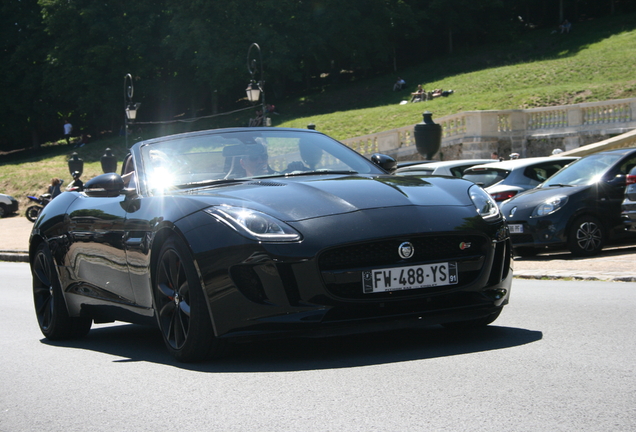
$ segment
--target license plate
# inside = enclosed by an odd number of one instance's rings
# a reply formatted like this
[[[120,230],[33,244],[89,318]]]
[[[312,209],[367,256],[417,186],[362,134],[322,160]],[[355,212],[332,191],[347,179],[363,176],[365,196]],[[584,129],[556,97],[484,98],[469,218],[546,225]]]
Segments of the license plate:
[[[521,224],[510,224],[508,225],[510,233],[523,233],[523,225]]]
[[[457,262],[431,264],[383,269],[376,269],[367,271],[363,271],[363,293],[372,293],[413,289],[451,285],[458,283]]]

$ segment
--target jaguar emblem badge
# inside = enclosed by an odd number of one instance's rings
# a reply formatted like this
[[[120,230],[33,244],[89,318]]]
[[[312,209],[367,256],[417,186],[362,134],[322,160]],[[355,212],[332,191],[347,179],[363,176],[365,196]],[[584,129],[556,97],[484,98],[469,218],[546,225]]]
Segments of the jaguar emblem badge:
[[[414,249],[413,245],[409,242],[404,242],[398,246],[398,253],[401,258],[403,259],[407,259],[411,258],[414,254]]]

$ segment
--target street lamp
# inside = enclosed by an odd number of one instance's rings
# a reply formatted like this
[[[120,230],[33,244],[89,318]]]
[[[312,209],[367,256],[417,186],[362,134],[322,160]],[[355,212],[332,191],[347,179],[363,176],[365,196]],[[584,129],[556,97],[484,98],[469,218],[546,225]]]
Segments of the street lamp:
[[[128,125],[133,123],[136,119],[137,111],[141,104],[139,103],[133,103],[132,99],[134,91],[133,83],[133,79],[130,73],[125,75],[124,82],[124,95],[125,123],[125,140],[126,150],[128,147],[127,143],[128,133]]]
[[[262,107],[263,125],[270,126],[270,121],[267,116],[267,109],[265,99],[263,72],[263,64],[260,46],[256,43],[252,43],[248,49],[247,58],[247,68],[251,76],[251,80],[246,89],[246,92],[248,100],[253,103],[258,102],[262,95]],[[255,47],[257,49],[260,66],[259,82],[255,81],[254,76],[256,72],[256,58],[250,59],[251,50]]]

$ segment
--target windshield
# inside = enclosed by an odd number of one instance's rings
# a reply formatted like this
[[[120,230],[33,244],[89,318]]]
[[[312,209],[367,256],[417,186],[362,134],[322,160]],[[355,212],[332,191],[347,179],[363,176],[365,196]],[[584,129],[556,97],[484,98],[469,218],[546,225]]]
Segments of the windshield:
[[[141,150],[143,169],[148,188],[155,191],[173,188],[181,188],[258,178],[336,173],[383,173],[377,166],[340,143],[322,134],[301,130],[289,130],[272,128],[271,130],[214,131],[169,137],[164,141],[158,141],[142,145]]]
[[[606,171],[609,168],[615,164],[622,156],[621,154],[594,154],[578,160],[555,174],[542,184],[541,187],[549,187],[555,185],[586,185],[596,183]]]

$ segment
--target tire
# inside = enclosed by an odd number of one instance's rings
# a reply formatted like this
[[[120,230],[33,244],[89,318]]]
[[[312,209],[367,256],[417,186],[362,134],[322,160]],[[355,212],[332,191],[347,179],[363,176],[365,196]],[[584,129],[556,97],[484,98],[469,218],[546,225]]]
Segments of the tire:
[[[176,235],[168,238],[161,248],[153,277],[153,297],[157,319],[165,343],[169,351],[179,362],[195,362],[204,360],[220,352],[221,343],[214,335],[211,317],[207,305],[198,275],[191,256],[185,244]]]
[[[25,215],[28,220],[32,222],[35,222],[39,216],[42,209],[42,207],[37,205],[29,206],[26,210]]]
[[[7,214],[6,209],[4,204],[0,204],[0,218],[2,218]]]
[[[602,249],[605,243],[606,237],[604,229],[599,220],[593,216],[582,216],[575,220],[568,232],[567,239],[567,247],[574,256],[590,256],[597,255]]]
[[[504,307],[500,307],[497,311],[485,317],[473,320],[461,321],[441,324],[447,329],[460,330],[472,329],[481,327],[485,327],[493,322],[498,318],[502,311]]]
[[[48,340],[60,340],[84,337],[89,331],[92,324],[92,319],[82,317],[74,318],[69,316],[63,295],[61,286],[51,253],[47,244],[43,243],[38,248],[35,254],[32,266],[33,288],[33,296],[36,315],[41,332]]]

